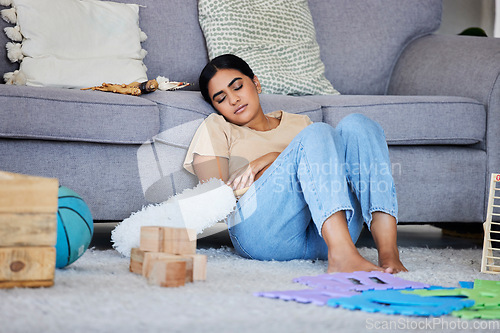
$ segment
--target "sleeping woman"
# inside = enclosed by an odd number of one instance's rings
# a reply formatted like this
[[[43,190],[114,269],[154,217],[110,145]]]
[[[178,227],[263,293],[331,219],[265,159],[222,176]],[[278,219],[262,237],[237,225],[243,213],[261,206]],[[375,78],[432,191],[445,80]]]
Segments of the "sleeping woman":
[[[217,112],[207,117],[198,129],[190,145],[184,164],[185,168],[196,175],[201,182],[214,178],[220,178],[235,190],[248,189],[239,199],[235,210],[227,219],[229,234],[236,252],[246,258],[261,260],[328,259],[327,272],[382,271],[393,273],[407,271],[400,260],[397,245],[397,200],[384,133],[379,124],[360,114],[352,114],[342,119],[335,128],[325,123],[312,123],[307,116],[278,111],[264,114],[259,98],[261,90],[260,82],[246,62],[236,56],[227,54],[215,58],[206,65],[200,76],[200,89],[204,98]],[[378,265],[362,258],[355,245],[365,222],[370,230],[378,250]]]

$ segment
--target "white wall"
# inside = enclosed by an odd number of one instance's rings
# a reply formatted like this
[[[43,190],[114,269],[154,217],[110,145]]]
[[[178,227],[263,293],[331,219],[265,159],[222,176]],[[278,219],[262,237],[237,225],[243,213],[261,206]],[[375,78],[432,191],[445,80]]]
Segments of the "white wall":
[[[457,34],[470,27],[480,27],[485,30],[488,36],[493,37],[495,29],[495,3],[499,3],[498,8],[500,8],[500,0],[443,0],[443,15],[441,28],[436,32],[446,34]]]

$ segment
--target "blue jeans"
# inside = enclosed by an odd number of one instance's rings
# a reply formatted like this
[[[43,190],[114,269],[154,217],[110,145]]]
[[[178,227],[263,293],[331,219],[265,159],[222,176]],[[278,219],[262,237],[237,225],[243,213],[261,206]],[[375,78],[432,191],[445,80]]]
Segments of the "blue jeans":
[[[379,124],[360,114],[351,114],[340,121],[336,129],[325,123],[314,123],[301,131],[263,174],[238,201],[236,209],[227,219],[229,234],[236,252],[243,257],[262,260],[327,259],[328,248],[321,234],[322,225],[328,217],[339,211],[345,211],[349,232],[354,243],[358,240],[364,221],[370,229],[372,212],[381,211],[397,217],[397,200],[385,136]]]

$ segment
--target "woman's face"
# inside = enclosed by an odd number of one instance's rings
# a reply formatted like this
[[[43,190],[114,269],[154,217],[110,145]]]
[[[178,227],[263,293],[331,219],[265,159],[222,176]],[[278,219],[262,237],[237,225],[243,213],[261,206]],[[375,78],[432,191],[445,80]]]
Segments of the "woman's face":
[[[257,78],[251,79],[237,70],[233,69],[220,69],[209,82],[208,89],[209,95],[216,110],[220,112],[229,122],[239,125],[251,127],[253,122],[263,115],[258,94],[261,89],[260,84]]]

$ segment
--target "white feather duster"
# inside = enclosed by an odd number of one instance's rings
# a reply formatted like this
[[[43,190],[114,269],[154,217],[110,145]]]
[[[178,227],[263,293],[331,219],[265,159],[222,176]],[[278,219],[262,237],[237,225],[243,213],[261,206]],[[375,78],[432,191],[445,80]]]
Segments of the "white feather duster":
[[[130,252],[133,247],[139,247],[140,239],[140,228],[143,226],[161,226],[194,229],[199,234],[205,229],[226,218],[234,209],[236,205],[236,199],[232,189],[220,180],[214,178],[191,189],[187,189],[164,202],[159,204],[146,206],[140,211],[136,212],[116,226],[111,235],[111,239],[113,243],[113,247],[124,256],[130,256]]]

